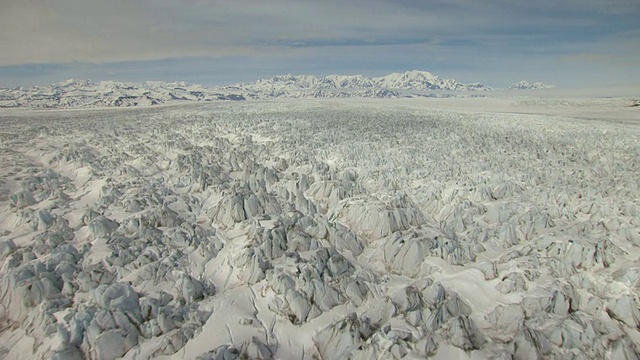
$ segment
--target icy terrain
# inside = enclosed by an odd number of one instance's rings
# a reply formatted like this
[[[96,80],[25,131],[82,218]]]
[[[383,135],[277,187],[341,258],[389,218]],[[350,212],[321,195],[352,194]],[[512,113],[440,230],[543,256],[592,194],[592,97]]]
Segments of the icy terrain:
[[[400,359],[485,359],[637,359],[640,348],[639,282],[640,278],[640,109],[627,100],[495,99],[356,100],[352,99],[214,103],[143,109],[52,111],[5,111],[0,118],[0,358],[125,359]]]

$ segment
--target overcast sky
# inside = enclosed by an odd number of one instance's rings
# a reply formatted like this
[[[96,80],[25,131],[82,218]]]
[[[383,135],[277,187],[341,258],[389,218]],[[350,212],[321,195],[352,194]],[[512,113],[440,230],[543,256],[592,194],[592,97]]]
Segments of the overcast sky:
[[[640,0],[399,0],[277,0],[273,1],[169,0],[0,0],[0,86],[47,84],[73,77],[86,79],[136,81],[145,80],[186,81],[208,85],[250,81],[279,74],[363,74],[372,76],[417,69],[465,82],[481,82],[488,85],[505,86],[520,80],[541,81],[567,87],[640,82]]]

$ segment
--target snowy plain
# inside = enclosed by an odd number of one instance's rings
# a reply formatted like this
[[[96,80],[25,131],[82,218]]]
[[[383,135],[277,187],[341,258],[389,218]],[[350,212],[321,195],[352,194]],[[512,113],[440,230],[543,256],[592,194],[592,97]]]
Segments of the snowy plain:
[[[640,353],[640,107],[630,98],[566,98],[521,96],[484,98],[283,100],[176,105],[144,108],[37,111],[19,109],[0,112],[0,358],[189,359],[348,359],[443,359],[636,359]]]

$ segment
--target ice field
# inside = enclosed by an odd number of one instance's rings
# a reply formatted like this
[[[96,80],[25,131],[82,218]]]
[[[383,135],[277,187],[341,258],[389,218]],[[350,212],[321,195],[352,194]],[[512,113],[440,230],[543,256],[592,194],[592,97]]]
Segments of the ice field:
[[[129,109],[2,110],[0,117],[0,359],[349,359],[636,359],[640,353],[640,107],[625,99],[484,98],[450,99],[354,99],[223,102]]]

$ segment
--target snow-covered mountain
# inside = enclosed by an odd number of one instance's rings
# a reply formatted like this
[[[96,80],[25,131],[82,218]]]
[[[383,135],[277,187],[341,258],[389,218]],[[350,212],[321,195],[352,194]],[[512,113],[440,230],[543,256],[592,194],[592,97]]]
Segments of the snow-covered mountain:
[[[444,79],[425,71],[409,71],[402,73],[393,73],[385,76],[373,78],[362,75],[332,75],[321,77],[310,75],[282,75],[245,84],[238,84],[219,87],[210,87],[182,82],[170,82],[150,81],[139,83],[112,81],[93,82],[89,80],[70,79],[59,83],[45,86],[22,87],[11,89],[0,89],[0,108],[26,107],[33,108],[115,107],[146,106],[187,101],[206,101],[287,98],[327,98],[350,97],[385,98],[439,96],[452,96],[450,92],[472,92],[496,90],[478,83],[463,84],[452,79]]]
[[[453,79],[443,79],[428,72],[424,71],[411,71],[403,73],[393,73],[386,76],[373,79],[379,86],[394,89],[430,90],[459,91],[479,91],[494,90],[493,88],[477,83],[466,84],[460,83]]]
[[[530,83],[524,80],[520,81],[520,82],[512,84],[509,89],[512,90],[529,90],[546,89],[550,89],[555,88],[555,85],[545,84],[541,82]]]
[[[225,89],[259,92],[289,91],[315,89],[365,89],[376,88],[394,90],[422,91],[429,90],[452,91],[479,91],[494,90],[493,88],[476,83],[468,84],[460,83],[453,79],[443,79],[429,72],[415,70],[402,73],[394,73],[381,77],[372,78],[362,75],[331,75],[321,78],[305,75],[298,76],[294,75],[276,76],[269,79],[262,79],[252,83],[226,86]]]
[[[112,81],[93,82],[89,80],[70,79],[59,83],[45,86],[23,87],[12,89],[0,89],[0,107],[61,108],[86,107],[99,107],[144,106],[155,105],[178,101],[244,100],[241,95],[231,94],[223,94],[212,89],[199,85],[194,85],[183,82],[174,82],[170,83],[154,81],[135,83]]]

